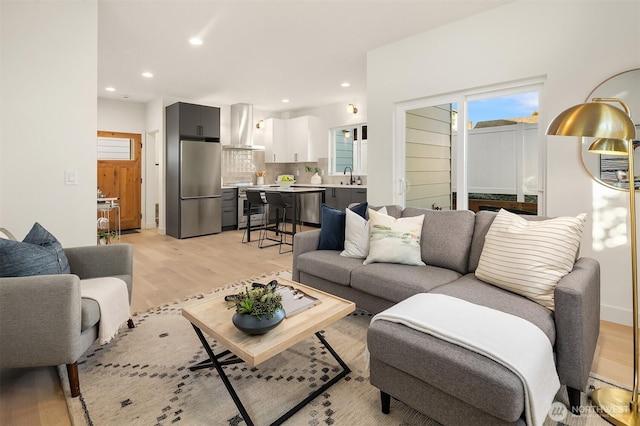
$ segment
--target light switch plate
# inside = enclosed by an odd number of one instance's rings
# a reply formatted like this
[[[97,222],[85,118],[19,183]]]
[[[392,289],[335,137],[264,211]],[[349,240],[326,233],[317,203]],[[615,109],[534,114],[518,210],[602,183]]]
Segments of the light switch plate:
[[[65,184],[68,185],[77,185],[78,183],[78,177],[77,170],[76,170],[69,169],[65,170]]]

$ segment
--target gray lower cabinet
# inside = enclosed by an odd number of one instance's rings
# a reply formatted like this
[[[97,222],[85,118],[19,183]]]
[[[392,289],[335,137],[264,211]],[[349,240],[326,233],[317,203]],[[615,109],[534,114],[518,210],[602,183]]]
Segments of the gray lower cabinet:
[[[351,189],[351,203],[363,203],[367,201],[367,189],[365,188],[354,188],[356,189]]]
[[[344,210],[352,203],[361,203],[367,200],[367,188],[349,187],[327,187],[325,195],[325,204],[329,206],[340,210]]]
[[[232,230],[237,228],[238,214],[237,215],[238,201],[238,196],[236,188],[224,188],[222,191],[222,230]]]

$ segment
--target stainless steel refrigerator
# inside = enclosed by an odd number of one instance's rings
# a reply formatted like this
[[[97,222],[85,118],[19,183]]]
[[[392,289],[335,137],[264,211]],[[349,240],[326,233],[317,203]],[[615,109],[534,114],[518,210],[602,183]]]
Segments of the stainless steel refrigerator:
[[[216,142],[210,142],[191,140],[180,140],[179,180],[180,184],[180,238],[185,238],[221,232],[222,199],[221,180],[221,144]]]

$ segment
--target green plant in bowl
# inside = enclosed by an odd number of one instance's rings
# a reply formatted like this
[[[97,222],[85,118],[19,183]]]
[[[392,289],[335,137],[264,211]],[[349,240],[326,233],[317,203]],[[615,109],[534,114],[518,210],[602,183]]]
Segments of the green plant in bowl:
[[[249,334],[263,334],[277,326],[286,316],[281,304],[282,296],[275,289],[275,285],[268,285],[249,289],[245,288],[244,292],[230,296],[226,299],[232,301],[235,306],[236,312],[233,316],[232,321],[237,328]]]

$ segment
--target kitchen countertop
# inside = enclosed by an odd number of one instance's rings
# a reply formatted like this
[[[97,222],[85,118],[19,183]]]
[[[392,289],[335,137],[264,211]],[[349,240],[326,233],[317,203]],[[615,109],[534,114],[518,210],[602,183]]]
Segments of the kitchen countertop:
[[[356,185],[334,184],[320,184],[316,185],[310,184],[301,184],[295,183],[294,186],[299,187],[314,187],[335,188],[367,188],[367,185]]]
[[[292,186],[297,187],[327,188],[367,188],[367,185],[356,185],[334,184],[320,184],[316,185],[308,183],[296,183]],[[257,185],[247,186],[247,188],[252,189],[270,187],[278,187],[276,183],[269,185]],[[238,185],[234,184],[226,184],[222,186],[222,189],[234,189],[238,188]]]

